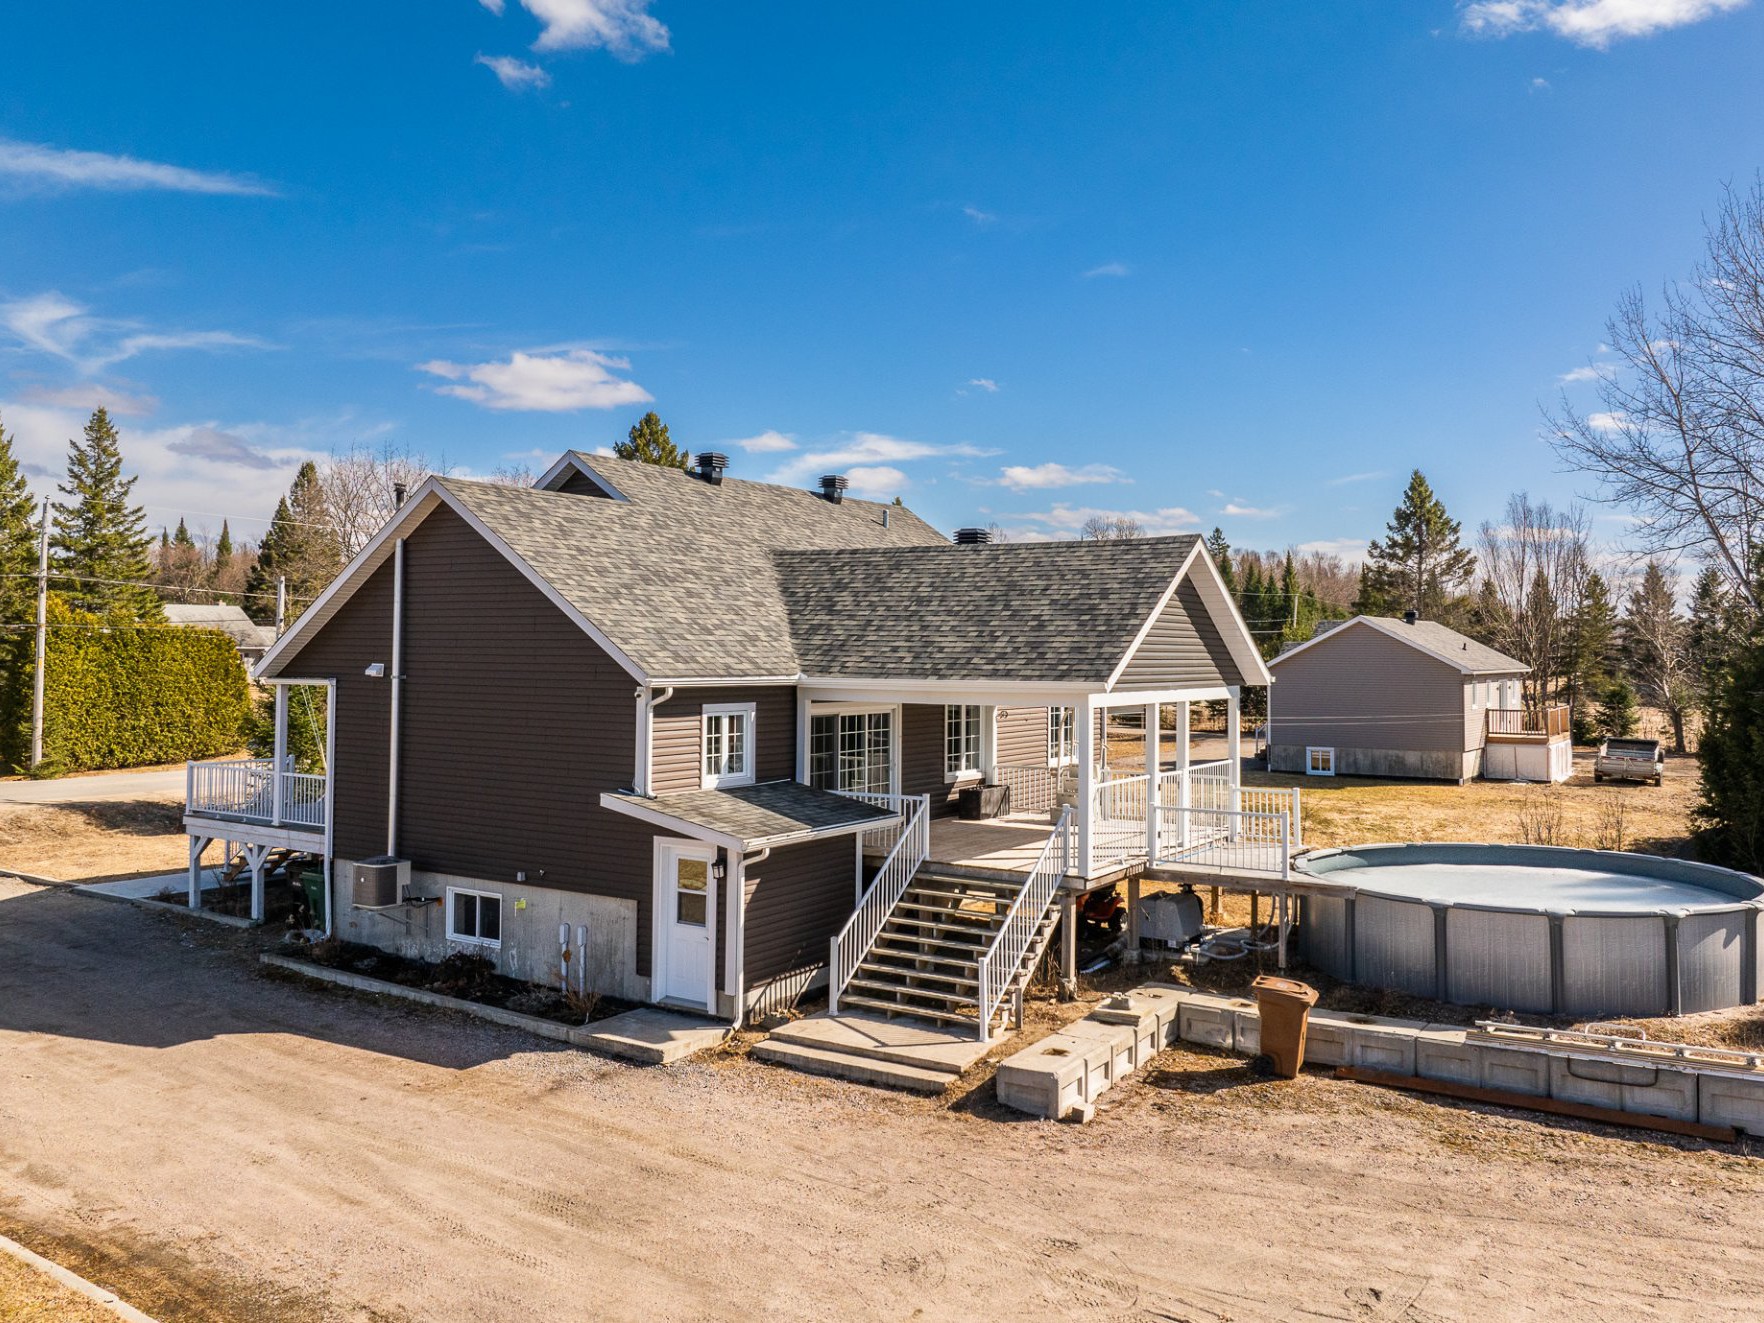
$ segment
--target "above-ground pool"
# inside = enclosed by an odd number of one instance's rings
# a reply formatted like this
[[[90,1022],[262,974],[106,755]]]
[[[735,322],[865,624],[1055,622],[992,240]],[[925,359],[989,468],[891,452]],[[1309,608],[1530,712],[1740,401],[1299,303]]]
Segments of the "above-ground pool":
[[[1748,875],[1710,866],[1632,854],[1538,846],[1452,845],[1381,845],[1315,852],[1294,862],[1302,879],[1318,886],[1301,900],[1299,948],[1308,962],[1334,977],[1450,1002],[1537,1013],[1646,1016],[1689,1013],[1756,1002],[1760,985],[1759,913],[1764,907],[1764,883]]]

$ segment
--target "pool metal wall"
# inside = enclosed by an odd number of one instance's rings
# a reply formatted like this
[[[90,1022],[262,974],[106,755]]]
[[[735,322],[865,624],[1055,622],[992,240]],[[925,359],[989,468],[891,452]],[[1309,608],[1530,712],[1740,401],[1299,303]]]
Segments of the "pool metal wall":
[[[1298,948],[1309,963],[1338,979],[1392,989],[1435,1000],[1541,1014],[1651,1016],[1686,1014],[1756,1002],[1763,973],[1759,936],[1759,901],[1741,897],[1753,879],[1719,870],[1669,861],[1651,861],[1625,870],[1684,877],[1690,869],[1696,883],[1736,896],[1732,904],[1651,912],[1561,912],[1422,900],[1349,885],[1336,893],[1303,896]],[[1361,857],[1386,849],[1422,852],[1437,862],[1452,862],[1444,850],[1502,850],[1504,847],[1376,847],[1330,854]],[[1377,867],[1352,867],[1356,884],[1377,877]],[[1314,874],[1324,881],[1333,869],[1317,868]]]

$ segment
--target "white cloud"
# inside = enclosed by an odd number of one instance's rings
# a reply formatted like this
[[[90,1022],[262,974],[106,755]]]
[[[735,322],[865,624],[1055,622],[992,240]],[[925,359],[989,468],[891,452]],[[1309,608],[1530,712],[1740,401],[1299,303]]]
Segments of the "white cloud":
[[[963,205],[962,210],[963,214],[977,226],[984,228],[992,225],[997,222],[999,216],[971,205]]]
[[[1552,86],[1548,80],[1540,76],[1531,78],[1528,86],[1531,91],[1535,92],[1539,92],[1552,90]]]
[[[536,90],[548,86],[551,81],[550,75],[542,68],[510,56],[486,56],[479,53],[474,62],[490,69],[505,89],[512,91]]]
[[[1351,485],[1383,478],[1387,476],[1387,471],[1367,471],[1347,474],[1328,479],[1325,485],[1333,487]]]
[[[997,393],[1000,388],[996,380],[988,378],[973,378],[968,380],[967,386],[975,388],[987,393]]]
[[[1467,33],[1497,37],[1542,30],[1586,47],[1605,48],[1614,40],[1650,36],[1658,32],[1702,21],[1743,7],[1748,0],[1473,0],[1470,4],[1461,2],[1461,26]]]
[[[851,467],[846,474],[851,495],[873,499],[891,498],[910,485],[907,476],[900,468],[884,465]]]
[[[604,49],[621,60],[636,61],[650,53],[668,49],[670,36],[667,27],[647,12],[652,0],[519,0],[523,7],[541,22],[541,32],[531,48],[539,52],[552,52],[581,49]],[[494,14],[503,13],[503,0],[479,0]]]
[[[1608,378],[1611,374],[1609,367],[1605,365],[1586,365],[1571,370],[1558,377],[1561,384],[1583,383]]]
[[[256,337],[223,331],[151,331],[132,321],[94,317],[82,306],[53,290],[0,305],[0,329],[25,348],[69,363],[87,375],[145,352],[187,349],[272,348]]]
[[[859,466],[867,469],[936,457],[977,457],[993,453],[965,443],[938,445],[867,432],[846,433],[839,442],[792,458],[770,474],[768,481],[792,485],[823,473],[842,473],[849,477]]]
[[[1129,273],[1128,265],[1118,261],[1111,261],[1087,270],[1083,273],[1085,278],[1111,277],[1116,278],[1126,277]]]
[[[791,451],[797,449],[797,444],[792,437],[772,429],[769,429],[759,434],[746,438],[736,439],[726,443],[737,447],[750,454],[777,453]]]
[[[132,395],[95,382],[63,388],[31,387],[23,391],[22,398],[26,403],[91,411],[103,407],[113,415],[121,417],[146,416],[158,407],[158,399],[148,395]]]
[[[274,196],[276,191],[268,185],[246,176],[198,170],[125,156],[59,148],[0,138],[0,175],[26,179],[48,187],[135,191],[156,190],[222,195]]]
[[[1200,527],[1201,521],[1197,515],[1183,507],[1165,507],[1150,511],[1105,509],[1056,503],[1050,510],[1001,517],[1009,536],[1014,540],[1063,540],[1077,537],[1087,521],[1094,517],[1105,519],[1127,518],[1139,524],[1147,536],[1161,536],[1194,531]]]
[[[1626,419],[1621,413],[1609,412],[1596,412],[1588,415],[1585,421],[1590,428],[1596,431],[1609,433],[1618,431],[1625,425]]]
[[[470,401],[492,410],[547,412],[567,412],[585,409],[604,409],[651,401],[653,397],[634,381],[616,376],[616,372],[630,369],[627,360],[586,349],[568,349],[555,353],[515,351],[508,360],[466,365],[439,359],[416,365],[418,370],[459,384],[435,387],[438,393]]]
[[[1094,464],[1071,467],[1055,461],[1034,466],[1006,466],[1002,468],[996,484],[1018,492],[1061,488],[1079,485],[1125,483],[1133,481],[1119,469],[1105,464]]]
[[[1277,517],[1281,513],[1278,509],[1266,507],[1256,507],[1234,500],[1226,503],[1218,512],[1222,515],[1235,518],[1256,519],[1268,519]]]

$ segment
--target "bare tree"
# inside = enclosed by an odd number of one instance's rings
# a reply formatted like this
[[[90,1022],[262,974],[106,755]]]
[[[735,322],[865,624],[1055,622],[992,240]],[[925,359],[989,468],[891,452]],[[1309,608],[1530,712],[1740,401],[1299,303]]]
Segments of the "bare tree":
[[[1485,522],[1480,529],[1480,552],[1486,595],[1492,596],[1499,609],[1489,613],[1494,645],[1532,668],[1526,682],[1527,704],[1536,708],[1550,702],[1564,668],[1571,620],[1579,608],[1590,566],[1588,519],[1578,505],[1559,512],[1547,502],[1533,502],[1526,492],[1510,495],[1502,523]]]
[[[538,476],[530,465],[524,462],[517,462],[497,466],[488,476],[487,481],[500,484],[521,487],[532,487],[536,484]]]
[[[1715,221],[1706,228],[1706,254],[1688,283],[1667,286],[1657,315],[1649,312],[1639,288],[1624,295],[1607,327],[1607,340],[1616,354],[1615,369],[1598,373],[1599,411],[1582,414],[1563,399],[1558,415],[1548,415],[1559,456],[1596,477],[1606,498],[1637,513],[1642,547],[1656,556],[1691,553],[1720,569],[1729,589],[1756,610],[1762,605],[1750,570],[1764,541],[1764,180],[1761,176],[1746,193],[1725,192]]]
[[[1138,520],[1126,514],[1111,515],[1095,514],[1086,519],[1080,530],[1079,539],[1089,541],[1117,541],[1137,539],[1145,536],[1145,530]]]
[[[396,509],[399,488],[408,494],[433,471],[424,456],[386,444],[377,449],[358,444],[329,458],[321,474],[324,503],[345,562],[354,556],[373,536]]]

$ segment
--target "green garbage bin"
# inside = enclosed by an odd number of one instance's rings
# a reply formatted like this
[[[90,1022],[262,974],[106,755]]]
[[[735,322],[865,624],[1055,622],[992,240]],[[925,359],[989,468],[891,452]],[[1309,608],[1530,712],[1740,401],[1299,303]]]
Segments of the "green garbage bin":
[[[312,927],[322,928],[326,926],[327,903],[324,867],[302,869],[300,876],[300,882]]]

